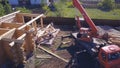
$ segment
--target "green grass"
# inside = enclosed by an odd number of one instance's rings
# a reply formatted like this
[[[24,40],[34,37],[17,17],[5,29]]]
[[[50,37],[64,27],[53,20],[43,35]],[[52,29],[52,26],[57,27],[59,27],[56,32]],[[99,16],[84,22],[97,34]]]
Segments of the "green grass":
[[[89,16],[94,19],[109,19],[116,20],[120,20],[120,9],[115,9],[111,11],[103,11],[99,9],[94,9],[86,8],[86,10]],[[72,18],[76,16],[76,15],[80,15],[78,16],[82,17],[79,11],[75,8],[68,8],[66,4],[67,3],[56,3],[55,5],[58,11],[53,12],[51,11],[48,12],[47,16],[52,16],[57,17],[55,16],[62,17],[71,17]]]
[[[87,9],[85,10],[89,13],[88,14],[91,18],[100,19],[107,19],[120,20],[120,9],[116,9],[111,11],[105,12],[107,11],[102,11],[98,9]]]

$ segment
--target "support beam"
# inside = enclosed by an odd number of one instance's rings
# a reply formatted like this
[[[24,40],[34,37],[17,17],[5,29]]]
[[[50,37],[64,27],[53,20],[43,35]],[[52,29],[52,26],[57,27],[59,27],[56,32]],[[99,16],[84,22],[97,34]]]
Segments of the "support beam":
[[[10,31],[8,29],[4,30],[6,29],[0,29],[0,35],[4,34],[5,32]]]
[[[13,28],[17,28],[23,25],[24,24],[18,23],[7,23],[3,22],[0,26],[0,28],[5,28],[9,29]]]
[[[32,25],[35,30],[36,31],[34,31],[36,35],[37,31],[37,26],[36,22],[33,22]]]
[[[14,41],[14,42],[19,44],[23,44],[24,41],[23,40],[19,40],[6,38],[2,38],[1,40],[6,42],[10,42]]]
[[[40,18],[41,24],[42,29],[44,27],[43,24],[43,18]]]
[[[25,23],[24,16],[22,16],[22,20],[23,22],[21,23]]]
[[[0,36],[0,40],[3,38],[12,38],[13,35],[16,29],[17,28],[14,28],[12,29]]]
[[[17,38],[17,40],[21,40],[27,35],[25,34],[21,35],[21,36]],[[12,47],[13,45],[14,47],[15,42],[11,42],[9,45]]]
[[[32,24],[32,26],[35,30],[35,35],[37,32],[37,24],[35,20]],[[30,18],[33,19],[33,17]]]
[[[1,17],[0,18],[0,24],[3,22],[7,21],[15,17],[16,13],[19,13],[21,11],[17,11],[3,16]]]
[[[22,26],[17,29],[20,30],[24,28],[28,25],[29,25],[38,19],[45,16],[43,15],[45,14],[42,14],[33,19],[28,22]]]
[[[68,60],[65,59],[52,52],[46,49],[39,45],[38,44],[38,48],[39,48],[52,55],[62,60],[67,63],[68,63]]]
[[[35,17],[39,16],[39,14],[35,14],[25,13],[16,13],[23,16],[31,17]]]

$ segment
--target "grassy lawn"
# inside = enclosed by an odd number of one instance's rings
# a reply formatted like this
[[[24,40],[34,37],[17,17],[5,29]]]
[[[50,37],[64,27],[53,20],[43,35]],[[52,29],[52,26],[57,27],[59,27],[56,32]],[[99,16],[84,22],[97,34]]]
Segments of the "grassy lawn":
[[[91,18],[100,19],[107,19],[120,20],[120,9],[116,9],[108,12],[102,11],[98,9],[86,9],[86,10]]]
[[[90,8],[92,9],[88,8],[85,8],[88,14],[91,18],[98,19],[107,19],[120,20],[120,9],[116,9],[109,11],[102,11],[98,9],[94,9]],[[80,15],[78,16],[82,17],[79,11],[75,8],[68,8],[68,6],[64,3],[59,3],[55,5],[57,10],[58,11],[51,12],[53,11],[49,11],[47,14],[47,16],[52,16],[65,17],[75,17],[76,15]]]

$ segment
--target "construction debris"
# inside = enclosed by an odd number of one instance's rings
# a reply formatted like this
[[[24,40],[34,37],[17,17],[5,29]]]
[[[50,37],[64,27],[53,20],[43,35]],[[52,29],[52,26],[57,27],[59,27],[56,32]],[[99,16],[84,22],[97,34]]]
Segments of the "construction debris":
[[[101,36],[105,34],[106,33],[108,33],[109,37],[108,42],[109,40],[109,43],[113,44],[111,43],[115,44],[120,45],[120,31],[118,31],[113,28],[109,26],[97,26],[97,27],[99,31],[99,33]]]
[[[41,44],[52,45],[54,39],[60,30],[61,29],[56,29],[50,24],[43,30],[38,31],[37,38],[36,42],[38,43],[36,44]]]
[[[68,60],[65,59],[52,52],[46,49],[41,46],[39,46],[37,47],[43,50],[52,55],[62,60],[67,63],[68,63]]]
[[[42,54],[38,55],[36,55],[36,58],[41,59],[47,59],[52,58],[50,55]]]
[[[43,14],[34,14],[18,13],[21,11],[18,11],[11,14],[5,15],[7,16],[0,17],[0,50],[0,65],[7,66],[8,65],[4,62],[8,62],[6,61],[9,60],[15,64],[12,66],[17,66],[22,63],[22,64],[26,65],[26,68],[35,68],[34,64],[35,58],[40,59],[51,59],[53,55],[55,57],[56,57],[61,60],[65,62],[63,63],[67,63],[70,61],[65,59],[66,55],[65,55],[63,51],[62,55],[64,54],[65,56],[64,58],[61,57],[64,57],[58,54],[59,53],[55,53],[51,50],[46,49],[40,45],[46,44],[47,45],[52,45],[54,40],[58,33],[59,33],[60,29],[56,29],[52,24],[47,25],[44,29],[43,17],[44,19],[45,15]],[[97,26],[100,34],[101,36],[105,33],[109,33],[108,34],[110,38],[108,41],[112,44],[115,44],[120,46],[120,32],[116,30],[109,26]],[[41,50],[42,50],[46,52],[51,55],[43,54],[36,54],[35,51],[36,51],[36,46]],[[25,16],[32,18],[27,23],[24,18]],[[66,40],[68,41],[62,41],[62,44],[67,44],[71,42],[72,41]],[[117,27],[115,28],[119,30],[119,27]],[[38,23],[38,19],[39,21],[39,26]],[[62,48],[60,49],[64,49],[66,48]],[[34,52],[35,54],[35,56],[34,57]],[[59,42],[58,40],[57,42]],[[3,66],[0,66],[1,67]]]

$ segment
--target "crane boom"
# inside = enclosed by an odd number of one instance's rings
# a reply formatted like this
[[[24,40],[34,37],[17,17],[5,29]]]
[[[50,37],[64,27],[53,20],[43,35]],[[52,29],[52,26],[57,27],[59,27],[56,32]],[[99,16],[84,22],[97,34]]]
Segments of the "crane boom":
[[[97,35],[97,29],[95,25],[91,19],[88,15],[84,8],[83,7],[80,3],[79,0],[72,0],[73,2],[74,7],[75,7],[79,10],[86,21],[91,29],[91,33],[95,35]]]

